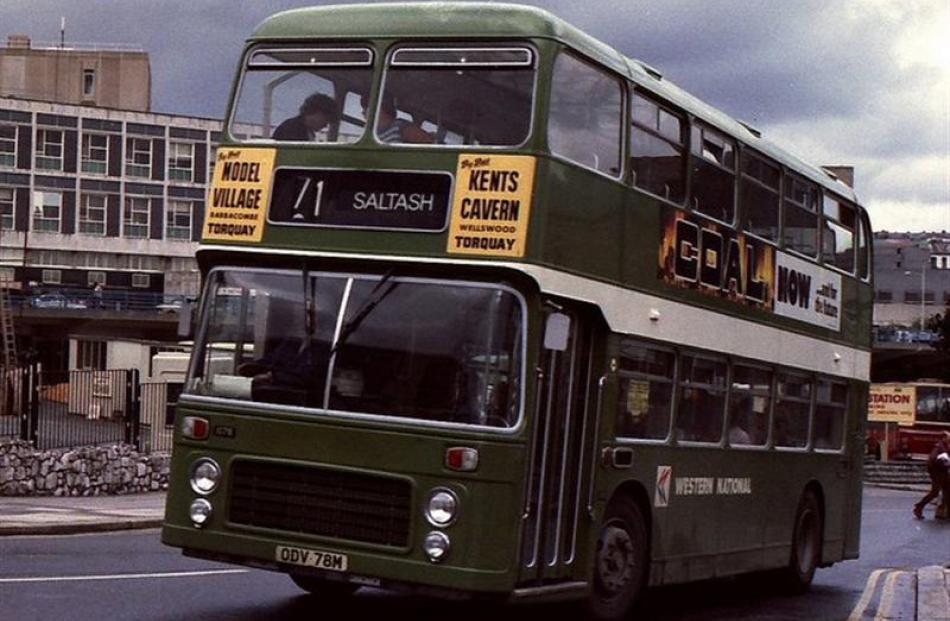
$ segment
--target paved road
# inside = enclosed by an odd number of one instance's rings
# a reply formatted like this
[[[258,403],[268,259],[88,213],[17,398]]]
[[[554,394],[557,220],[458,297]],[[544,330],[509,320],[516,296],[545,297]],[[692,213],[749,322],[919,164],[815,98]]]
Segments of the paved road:
[[[0,537],[0,618],[22,621],[58,619],[107,621],[128,620],[140,621],[194,619],[239,621],[250,620],[311,621],[315,618],[472,620],[577,617],[576,610],[565,605],[498,608],[412,599],[364,589],[346,609],[336,609],[301,593],[285,576],[186,559],[159,543],[157,530],[128,533],[58,537]],[[773,621],[808,619],[814,621],[846,619],[860,597],[872,570],[884,567],[913,568],[950,562],[950,523],[912,520],[909,509],[915,495],[896,491],[869,489],[865,496],[862,559],[819,571],[810,595],[795,598],[776,595],[762,578],[730,579],[655,590],[650,595],[643,616],[656,621],[726,621],[740,618]]]

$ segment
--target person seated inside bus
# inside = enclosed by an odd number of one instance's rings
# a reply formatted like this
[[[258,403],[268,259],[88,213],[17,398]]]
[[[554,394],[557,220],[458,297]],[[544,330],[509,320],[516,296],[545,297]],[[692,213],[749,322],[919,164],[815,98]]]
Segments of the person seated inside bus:
[[[337,122],[339,115],[339,108],[336,102],[329,96],[319,93],[314,93],[307,97],[300,106],[298,115],[285,120],[273,131],[272,139],[282,141],[314,141],[318,132],[323,130],[332,123]]]
[[[385,95],[382,100],[377,115],[376,135],[381,142],[388,143],[413,143],[426,144],[435,142],[435,137],[422,129],[410,120],[398,118],[394,99],[389,95]],[[365,93],[360,95],[364,118],[367,116],[368,97]]]

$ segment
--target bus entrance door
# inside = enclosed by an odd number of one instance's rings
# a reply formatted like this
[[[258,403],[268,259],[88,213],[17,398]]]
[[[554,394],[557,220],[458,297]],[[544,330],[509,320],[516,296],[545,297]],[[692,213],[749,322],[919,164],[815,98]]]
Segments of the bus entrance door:
[[[593,442],[596,393],[596,379],[592,360],[603,353],[595,348],[591,325],[579,313],[549,312],[546,323],[546,333],[537,371],[537,395],[532,427],[531,458],[523,516],[522,581],[533,583],[563,579],[571,575],[579,542],[585,541],[578,529],[588,524],[585,506],[590,478],[590,453]]]

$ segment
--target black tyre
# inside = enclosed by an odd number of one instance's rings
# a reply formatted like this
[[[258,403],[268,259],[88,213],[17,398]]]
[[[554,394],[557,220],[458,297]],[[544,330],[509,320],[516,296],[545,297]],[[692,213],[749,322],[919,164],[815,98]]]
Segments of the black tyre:
[[[296,585],[305,591],[316,596],[332,600],[337,600],[344,599],[354,594],[360,587],[351,583],[330,581],[320,579],[309,576],[305,576],[290,574],[291,578]]]
[[[648,570],[649,554],[648,536],[644,518],[638,505],[630,498],[623,496],[614,499],[608,506],[601,527],[594,556],[593,584],[588,602],[588,617],[601,621],[614,621],[625,618],[638,600],[644,589]]]
[[[815,571],[820,561],[822,541],[823,525],[820,505],[814,493],[806,489],[801,498],[796,513],[793,529],[792,546],[789,564],[782,572],[782,581],[786,591],[792,593],[801,593],[807,590],[813,579]]]

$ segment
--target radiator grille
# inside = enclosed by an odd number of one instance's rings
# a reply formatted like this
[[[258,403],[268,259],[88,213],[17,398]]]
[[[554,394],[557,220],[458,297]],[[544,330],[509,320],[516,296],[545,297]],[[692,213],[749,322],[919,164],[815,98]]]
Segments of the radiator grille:
[[[231,523],[399,547],[408,546],[410,520],[411,486],[406,480],[318,468],[237,460],[233,465],[229,517]]]

